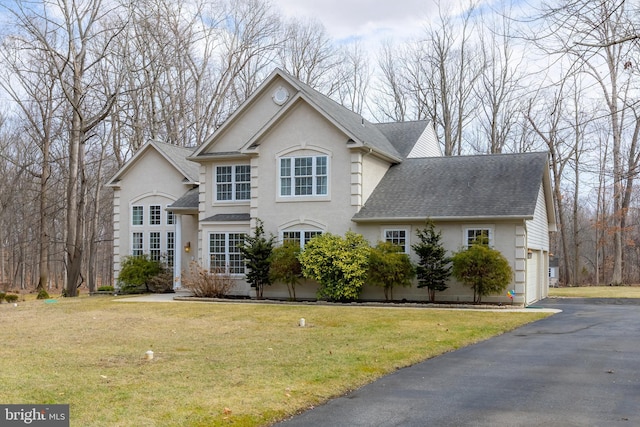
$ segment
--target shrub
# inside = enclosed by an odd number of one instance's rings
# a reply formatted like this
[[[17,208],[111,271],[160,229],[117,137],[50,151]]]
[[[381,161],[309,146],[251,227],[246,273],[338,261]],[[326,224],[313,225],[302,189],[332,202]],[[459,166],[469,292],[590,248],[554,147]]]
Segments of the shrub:
[[[455,253],[452,259],[453,265],[452,275],[474,290],[474,302],[480,303],[483,296],[502,293],[508,286],[512,278],[512,270],[508,262],[500,252],[481,243],[474,243],[472,246],[465,250]]]
[[[0,302],[1,304],[3,300],[4,302],[6,295],[6,293],[2,292],[0,292]]]
[[[317,281],[320,285],[318,292],[318,297],[334,301],[348,301],[357,299],[365,282],[367,273],[370,247],[362,235],[349,231],[343,237],[329,233],[324,233],[313,238],[305,245],[305,249],[300,253],[299,258],[304,276]]]
[[[121,266],[121,270],[118,279],[121,293],[135,293],[145,290],[149,291],[149,282],[152,277],[160,273],[162,269],[160,263],[157,261],[150,259],[148,255],[142,255],[138,256],[128,256],[124,258]]]
[[[48,293],[45,289],[40,289],[38,292],[37,297],[35,297],[39,300],[44,299],[49,299],[50,297]]]
[[[102,292],[113,292],[115,287],[107,285],[103,285],[103,286],[98,287],[97,291]]]
[[[174,278],[172,270],[167,268],[162,268],[159,274],[151,277],[148,282],[147,286],[150,291],[154,293],[168,293],[173,292],[173,282]]]
[[[424,229],[418,229],[417,234],[419,242],[411,246],[419,258],[416,270],[419,288],[427,287],[430,302],[435,302],[435,293],[448,289],[447,281],[451,273],[451,258],[446,256],[446,251],[441,242],[441,232],[436,232],[433,222],[428,220]]]
[[[415,272],[408,255],[402,252],[402,248],[390,242],[379,242],[370,252],[368,278],[368,283],[384,287],[384,294],[387,301],[393,298],[392,292],[394,286],[401,286],[406,287],[411,285],[411,280],[414,276]]]
[[[270,260],[270,277],[273,282],[284,282],[287,286],[290,300],[295,301],[296,299],[295,288],[302,276],[302,267],[298,258],[301,251],[299,243],[289,241],[278,247],[274,248]]]
[[[196,262],[192,262],[188,273],[183,276],[183,286],[198,297],[221,298],[226,296],[234,286],[234,282],[230,275],[222,271],[211,272],[203,268]]]
[[[4,298],[9,303],[13,303],[18,301],[19,297],[17,294],[6,294]]]

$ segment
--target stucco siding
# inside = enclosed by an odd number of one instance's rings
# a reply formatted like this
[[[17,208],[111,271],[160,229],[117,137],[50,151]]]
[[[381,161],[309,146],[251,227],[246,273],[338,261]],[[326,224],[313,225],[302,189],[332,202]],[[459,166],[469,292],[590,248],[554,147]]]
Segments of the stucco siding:
[[[161,155],[154,148],[150,148],[137,159],[136,167],[129,168],[119,181],[119,187],[116,191],[117,197],[114,203],[114,278],[117,282],[120,269],[120,263],[123,257],[131,255],[133,244],[131,239],[132,233],[137,232],[143,233],[143,251],[148,254],[149,248],[149,232],[160,232],[161,250],[166,251],[167,233],[175,230],[175,225],[167,225],[167,215],[165,208],[183,195],[187,188],[182,182],[184,177]],[[132,225],[131,215],[133,206],[143,206],[143,226]],[[160,224],[151,226],[149,222],[149,209],[151,205],[160,206]]]
[[[362,204],[366,203],[369,197],[376,187],[381,181],[391,165],[388,162],[368,154],[363,156],[363,171],[362,175],[363,179],[362,190]]]
[[[503,254],[515,272],[517,263],[521,263],[527,256],[517,250],[516,229],[522,228],[522,223],[514,222],[463,222],[438,222],[435,229],[442,232],[442,243],[446,250],[448,256],[463,249],[466,243],[466,230],[470,228],[489,228],[493,235],[493,246]],[[387,224],[360,224],[353,230],[361,234],[373,245],[384,238],[384,229],[408,229],[409,246],[418,243],[417,230],[425,227],[423,223],[389,223]],[[448,289],[436,294],[436,301],[471,302],[474,298],[469,288],[458,282],[454,278],[450,278]],[[414,280],[412,287],[394,289],[393,294],[395,300],[428,300],[427,290],[416,287],[418,282]],[[366,286],[361,297],[365,299],[384,299],[384,294],[381,288]],[[509,300],[506,294],[482,298],[484,302],[508,302]],[[518,302],[522,302],[524,291],[524,279],[522,279],[520,294]],[[417,263],[418,259],[413,250],[410,248],[410,256],[413,262]],[[512,289],[516,287],[515,273],[512,281],[507,289]],[[519,268],[524,272],[524,265]]]
[[[216,135],[215,144],[210,148],[208,152],[233,152],[238,150],[261,130],[269,120],[270,120],[284,107],[275,103],[272,98],[275,90],[281,86],[288,90],[290,102],[295,92],[291,86],[280,77],[267,86],[264,91],[256,95],[256,97],[250,100],[250,108],[239,109],[237,115],[231,117],[229,123],[225,124],[220,133]]]
[[[301,102],[291,109],[281,122],[260,140],[259,155],[252,161],[257,170],[258,183],[254,188],[257,193],[252,195],[255,216],[264,222],[265,232],[277,235],[285,228],[307,227],[343,235],[350,227],[350,219],[358,208],[351,205],[351,154],[346,144],[347,137],[306,103]],[[328,186],[327,195],[311,196],[280,196],[279,159],[283,157],[300,157],[303,156],[328,156]]]

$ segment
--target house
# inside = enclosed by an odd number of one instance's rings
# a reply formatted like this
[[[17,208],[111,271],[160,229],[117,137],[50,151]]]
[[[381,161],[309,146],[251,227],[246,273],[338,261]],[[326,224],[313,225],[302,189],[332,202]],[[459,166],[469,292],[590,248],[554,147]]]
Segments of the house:
[[[247,234],[251,234],[259,218],[266,232],[277,237],[278,242],[296,240],[302,245],[317,234],[328,232],[341,235],[350,230],[360,233],[373,244],[384,239],[398,244],[416,260],[410,245],[416,243],[416,232],[429,217],[442,233],[444,247],[451,252],[462,249],[478,236],[487,236],[491,245],[502,252],[513,268],[514,302],[528,304],[547,296],[548,285],[549,231],[555,231],[555,218],[546,153],[532,153],[443,157],[433,127],[426,121],[374,124],[343,107],[277,68],[219,129],[205,143],[191,151],[156,142],[147,143],[107,184],[114,189],[114,262],[117,278],[120,258],[129,254],[148,253],[155,257],[165,253],[175,268],[176,288],[181,287],[181,274],[193,260],[208,268],[223,268],[236,278],[235,295],[254,296],[244,277],[244,263],[236,245]],[[473,292],[452,279],[449,288],[436,296],[443,301],[473,301]],[[413,287],[393,290],[395,299],[428,300],[426,290]],[[307,282],[297,289],[298,298],[315,298],[317,284]],[[265,290],[265,297],[288,297],[286,286],[275,284]],[[383,300],[382,288],[364,287],[362,299]],[[488,302],[511,301],[505,294],[483,300]]]

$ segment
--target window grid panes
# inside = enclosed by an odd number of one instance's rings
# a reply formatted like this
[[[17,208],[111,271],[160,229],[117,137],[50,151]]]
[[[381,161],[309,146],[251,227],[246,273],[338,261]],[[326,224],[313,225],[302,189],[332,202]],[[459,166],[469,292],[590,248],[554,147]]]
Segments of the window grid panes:
[[[169,225],[174,225],[175,223],[175,215],[173,212],[167,211],[166,214],[166,224]]]
[[[467,229],[467,246],[471,246],[475,243],[480,243],[484,245],[490,245],[491,241],[490,242],[491,237],[489,229]]]
[[[251,175],[250,170],[250,165],[236,165],[232,166],[216,166],[216,201],[222,201],[245,200],[250,200]]]
[[[170,269],[174,266],[175,252],[175,236],[174,232],[167,232],[167,238],[166,242],[167,248],[166,246],[167,252],[167,265]]]
[[[160,250],[161,246],[160,239],[160,232],[149,232],[149,254],[151,259],[155,261],[160,261]]]
[[[144,211],[144,210],[143,206],[133,206],[132,209],[132,225],[143,225]]]
[[[152,225],[160,225],[161,223],[161,206],[157,205],[151,205],[149,208],[149,224]]]
[[[314,237],[322,234],[322,231],[311,230],[313,231],[284,231],[282,234],[282,242],[284,243],[291,242],[295,242],[299,244],[302,248]]]
[[[143,255],[144,243],[143,233],[141,232],[135,232],[133,233],[132,234],[132,255],[135,256],[141,256]]]
[[[235,167],[235,200],[250,200],[250,189],[251,185],[250,182],[251,178],[249,165],[239,165]]]
[[[328,156],[316,156],[314,157],[300,157],[284,158],[280,159],[280,196],[320,196],[328,194]]]
[[[231,274],[243,274],[245,270],[244,260],[241,252],[239,246],[244,241],[244,234],[240,233],[211,233],[209,242],[210,264],[210,271],[220,273],[225,272]]]
[[[401,247],[403,252],[407,254],[407,231],[402,229],[394,229],[392,230],[385,230],[385,240],[398,246]]]

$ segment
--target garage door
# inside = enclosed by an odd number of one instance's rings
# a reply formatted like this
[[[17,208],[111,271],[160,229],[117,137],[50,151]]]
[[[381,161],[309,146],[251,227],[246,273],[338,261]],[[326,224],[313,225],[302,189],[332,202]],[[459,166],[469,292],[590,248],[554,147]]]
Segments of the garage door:
[[[539,263],[540,251],[533,251],[530,258],[528,258],[527,263],[527,274],[526,297],[526,303],[529,304],[539,300],[540,298],[539,292],[540,286],[538,286],[540,278],[539,275]]]

